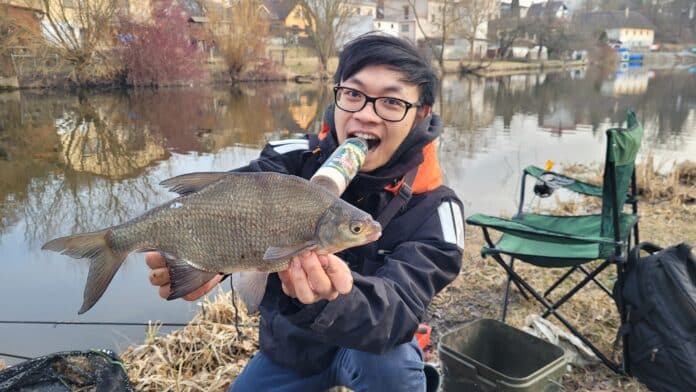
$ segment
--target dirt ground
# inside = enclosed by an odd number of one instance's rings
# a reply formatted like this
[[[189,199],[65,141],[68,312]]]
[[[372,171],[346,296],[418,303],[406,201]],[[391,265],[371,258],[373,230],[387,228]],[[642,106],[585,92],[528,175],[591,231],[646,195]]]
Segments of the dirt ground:
[[[467,227],[465,251],[462,270],[457,279],[434,299],[425,322],[432,327],[431,347],[426,350],[427,359],[438,363],[437,343],[440,337],[467,322],[481,318],[499,319],[506,276],[503,269],[491,258],[483,259],[479,253],[484,240],[479,227]],[[639,230],[641,241],[648,241],[664,246],[686,241],[696,246],[696,227],[693,223],[696,219],[696,165],[686,162],[668,176],[661,176],[649,171],[639,172],[639,188],[641,193]],[[605,352],[611,353],[619,322],[619,317],[614,301],[595,285],[589,284],[559,310]],[[582,368],[571,368],[561,381],[567,391],[647,391],[648,389],[634,379],[618,376],[605,366],[600,364]],[[543,311],[543,307],[532,300],[525,300],[513,284],[507,318],[508,323],[519,328],[524,327],[526,316]],[[537,289],[545,289],[562,274],[565,270],[533,268],[518,262],[515,269]],[[585,201],[559,204],[558,209],[570,213],[588,212],[598,208],[598,203]],[[589,173],[589,182],[598,182],[598,170],[576,167],[570,171]],[[613,267],[603,273],[602,280],[611,289],[616,276]],[[558,299],[566,284],[550,297]],[[576,274],[572,282],[577,283],[582,277]],[[550,317],[557,325],[562,326],[559,322]]]
[[[204,302],[201,311],[188,327],[164,336],[158,336],[156,325],[152,328],[144,344],[130,347],[121,355],[136,390],[149,391],[224,391],[258,348],[257,317],[248,317],[241,311],[239,322],[244,326],[238,332],[234,326],[235,314],[229,293],[220,292],[215,300]],[[426,348],[426,361],[439,363],[437,345],[440,337],[470,321],[482,318],[498,319],[505,278],[504,270],[490,258],[482,259],[479,253],[484,240],[478,227],[468,227],[462,269],[456,280],[438,295],[429,308],[424,322],[432,327],[431,345]],[[641,240],[653,242],[664,246],[686,241],[696,245],[696,169],[695,163],[687,163],[673,169],[668,176],[659,176],[651,170],[638,168],[641,201],[639,209]],[[590,285],[561,307],[561,312],[605,352],[611,352],[618,325],[618,313],[612,299],[594,285]],[[561,381],[565,391],[648,391],[637,380],[618,376],[602,364],[583,367],[571,367]],[[534,301],[527,301],[513,288],[507,322],[516,327],[522,327],[527,316],[542,310]],[[564,271],[558,270],[542,270],[520,265],[515,269],[536,288],[545,287]],[[555,204],[555,212],[577,213],[593,211],[598,207],[597,202],[582,200]],[[569,172],[584,173],[587,181],[598,182],[599,172],[596,168],[574,167]],[[615,278],[615,272],[604,273],[602,280],[611,288]]]

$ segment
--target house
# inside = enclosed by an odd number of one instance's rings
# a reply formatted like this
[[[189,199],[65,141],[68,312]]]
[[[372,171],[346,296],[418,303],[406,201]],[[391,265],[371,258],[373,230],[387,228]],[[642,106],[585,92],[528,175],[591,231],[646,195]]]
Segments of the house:
[[[43,17],[43,12],[40,7],[27,6],[27,4],[20,1],[9,1],[4,3],[0,4],[0,19],[5,20],[9,22],[23,27],[27,33],[34,33],[38,34],[41,32],[40,21]]]
[[[351,16],[361,16],[376,17],[377,13],[377,0],[344,0],[343,6],[349,8]]]
[[[22,5],[4,3],[6,4],[0,4],[0,21],[3,30],[11,33],[4,40],[0,54],[0,87],[18,87],[18,82],[16,78],[12,80],[7,80],[4,76],[14,76],[16,72],[14,61],[15,57],[22,57],[30,55],[30,50],[27,48],[34,39],[41,36],[41,26],[40,21],[43,16],[43,10]]]
[[[569,8],[561,1],[549,1],[545,3],[535,3],[531,5],[526,15],[527,18],[543,18],[547,19],[551,18],[560,19],[569,19],[570,15]]]
[[[414,0],[415,12],[409,2],[404,0],[379,0],[377,8],[378,20],[380,19],[393,22],[398,23],[398,37],[406,39],[414,43],[416,43],[425,37],[422,31],[418,28],[416,20],[418,19],[427,25],[427,10],[428,0]],[[426,31],[430,28],[426,25],[425,29]]]
[[[445,9],[446,3],[442,1],[432,0],[415,0],[411,2],[404,0],[378,0],[377,5],[377,16],[374,29],[409,40],[421,47],[427,47],[424,40],[429,39],[440,42],[442,35],[442,21],[443,13],[448,17],[456,10],[464,10],[464,7],[450,5],[451,9]],[[458,60],[470,53],[470,42],[463,33],[466,29],[467,17],[466,16],[455,26],[449,25],[444,46],[444,59],[454,59]],[[485,4],[486,10],[490,9],[489,14],[475,30],[474,53],[485,53],[487,45],[487,19],[498,12],[494,0],[490,0],[491,5]],[[468,18],[471,25],[471,20],[477,18]]]
[[[340,4],[347,15],[346,19],[341,28],[337,33],[336,37],[336,47],[340,49],[349,41],[361,35],[377,30],[374,25],[377,12],[377,2],[373,0],[345,0]]]
[[[654,44],[655,27],[653,23],[641,14],[626,8],[625,11],[612,11],[581,13],[574,15],[573,19],[573,23],[582,24],[596,31],[602,31],[606,33],[607,40],[620,42],[621,46],[630,49],[648,49]]]
[[[264,0],[263,5],[268,14],[270,25],[270,34],[274,37],[290,37],[303,38],[307,37],[306,29],[308,25],[303,14],[303,10],[298,0]]]
[[[400,37],[400,28],[399,21],[390,19],[386,19],[382,18],[383,19],[373,19],[373,30],[377,31],[396,37]]]
[[[516,17],[525,18],[531,6],[535,0],[500,0],[500,17]]]
[[[209,19],[207,16],[207,12],[203,5],[198,0],[176,0],[179,5],[187,15],[188,32],[191,43],[197,46],[201,51],[205,52],[214,46],[213,39],[209,29]]]

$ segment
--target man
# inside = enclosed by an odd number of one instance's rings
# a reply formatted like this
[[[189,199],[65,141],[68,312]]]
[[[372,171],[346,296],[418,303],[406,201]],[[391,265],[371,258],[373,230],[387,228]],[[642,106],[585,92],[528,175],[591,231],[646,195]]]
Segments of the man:
[[[342,51],[334,80],[335,103],[325,113],[322,133],[304,138],[272,142],[262,151],[261,156],[239,171],[274,171],[310,178],[337,146],[349,137],[362,137],[368,141],[369,149],[364,165],[341,197],[371,214],[383,224],[383,235],[377,242],[322,257],[310,251],[292,259],[289,269],[270,276],[261,306],[260,349],[232,385],[230,391],[306,391],[325,390],[335,385],[343,385],[355,390],[388,391],[425,391],[422,353],[413,336],[432,298],[456,277],[460,269],[463,244],[462,205],[452,190],[443,186],[434,141],[441,131],[441,119],[431,113],[437,79],[431,67],[408,41],[386,36],[366,35],[353,40]],[[151,283],[160,286],[160,296],[167,297],[169,277],[162,258],[155,252],[147,255]],[[220,281],[220,276],[184,298],[192,300],[204,294]]]

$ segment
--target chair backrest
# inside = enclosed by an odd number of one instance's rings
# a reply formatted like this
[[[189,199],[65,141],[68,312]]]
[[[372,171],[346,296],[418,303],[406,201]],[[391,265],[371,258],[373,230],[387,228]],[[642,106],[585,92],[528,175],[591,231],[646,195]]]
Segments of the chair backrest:
[[[636,156],[640,147],[643,136],[643,127],[638,121],[634,112],[629,110],[627,114],[627,128],[611,128],[606,131],[607,139],[607,144],[603,184],[602,217],[601,232],[602,236],[613,238],[619,241],[627,233],[619,233],[621,214],[634,174]],[[610,249],[605,249],[610,253],[614,252],[613,246],[609,245]]]

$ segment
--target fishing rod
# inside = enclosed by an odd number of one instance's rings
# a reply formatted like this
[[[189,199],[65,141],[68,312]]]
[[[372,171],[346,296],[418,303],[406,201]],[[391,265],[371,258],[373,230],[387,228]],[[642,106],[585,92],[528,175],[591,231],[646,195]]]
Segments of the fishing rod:
[[[11,354],[0,352],[0,356],[8,357],[12,358],[28,360],[33,358],[12,354]]]
[[[0,325],[5,324],[39,325],[73,325],[96,326],[152,326],[156,325],[158,326],[173,327],[198,326],[205,325],[205,323],[190,323],[154,322],[150,323],[138,322],[120,322],[98,321],[46,321],[30,320],[26,321],[18,320],[0,320]],[[239,327],[244,328],[258,328],[258,324],[235,324]],[[227,324],[227,323],[218,323],[221,324]],[[234,323],[230,323],[229,324],[234,325]]]

